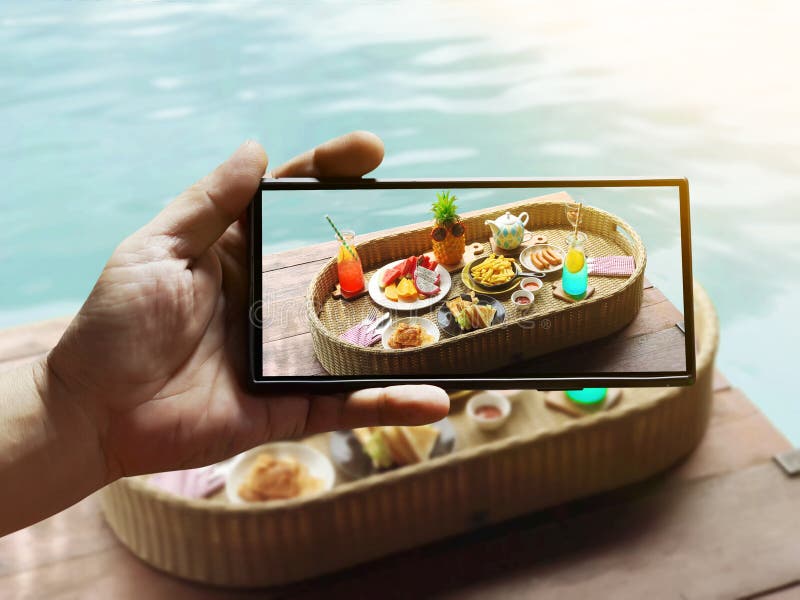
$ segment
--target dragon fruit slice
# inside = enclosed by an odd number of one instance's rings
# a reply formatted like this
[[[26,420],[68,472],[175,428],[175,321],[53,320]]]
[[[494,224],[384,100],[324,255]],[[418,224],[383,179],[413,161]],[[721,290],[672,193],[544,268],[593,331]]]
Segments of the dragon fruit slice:
[[[426,296],[434,296],[440,293],[441,290],[438,284],[440,279],[438,273],[422,266],[417,266],[414,272],[413,278],[413,282],[418,292]]]

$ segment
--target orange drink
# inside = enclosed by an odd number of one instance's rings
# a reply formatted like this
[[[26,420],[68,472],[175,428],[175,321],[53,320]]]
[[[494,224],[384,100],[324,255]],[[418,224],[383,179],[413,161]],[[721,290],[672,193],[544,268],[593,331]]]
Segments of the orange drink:
[[[364,277],[362,265],[360,259],[353,243],[355,236],[354,232],[350,231],[343,231],[342,236],[347,245],[340,243],[337,255],[337,270],[340,287],[342,291],[347,294],[354,294],[360,292],[364,286]]]

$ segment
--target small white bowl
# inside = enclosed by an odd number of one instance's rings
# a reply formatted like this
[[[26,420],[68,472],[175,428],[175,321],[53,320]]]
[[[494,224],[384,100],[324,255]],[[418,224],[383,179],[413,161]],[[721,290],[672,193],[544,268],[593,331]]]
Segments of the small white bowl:
[[[427,343],[431,344],[438,341],[440,337],[439,329],[435,323],[427,319],[419,317],[406,317],[394,321],[390,326],[386,328],[382,334],[382,345],[384,349],[400,351],[405,349],[394,349],[389,346],[389,340],[391,336],[400,323],[406,323],[409,325],[418,325],[422,327],[424,331],[432,337],[431,341]],[[428,344],[423,343],[422,347]]]
[[[511,403],[507,397],[496,392],[488,391],[484,391],[474,396],[467,402],[466,409],[467,415],[472,422],[480,429],[484,431],[490,431],[498,429],[506,423],[511,413]],[[495,419],[487,419],[475,414],[477,410],[485,406],[491,406],[500,410],[500,416]]]
[[[517,290],[512,294],[511,299],[514,305],[517,312],[524,315],[525,314],[532,309],[534,302],[534,295],[530,292],[526,290]],[[519,304],[517,300],[519,298],[526,298],[530,301],[526,304]]]
[[[535,293],[541,290],[544,284],[542,280],[536,277],[526,277],[521,280],[519,286],[520,290],[527,291],[535,295]],[[525,286],[530,283],[534,283],[539,286],[535,291],[527,290]]]
[[[278,458],[293,458],[307,467],[310,475],[323,483],[320,491],[326,491],[333,487],[335,480],[335,472],[331,461],[322,453],[306,444],[294,442],[276,442],[255,447],[234,457],[228,470],[225,486],[226,496],[230,502],[238,504],[253,504],[239,497],[238,490],[249,474],[250,469],[257,456],[264,453],[268,453]]]

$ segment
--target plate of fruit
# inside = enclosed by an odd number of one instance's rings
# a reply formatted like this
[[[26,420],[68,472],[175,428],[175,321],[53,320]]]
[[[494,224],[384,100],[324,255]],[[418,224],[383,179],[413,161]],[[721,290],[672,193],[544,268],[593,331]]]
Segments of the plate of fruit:
[[[384,308],[401,311],[412,311],[428,307],[445,298],[451,287],[451,277],[448,271],[426,255],[410,257],[389,263],[377,271],[370,279],[368,288],[371,299]]]

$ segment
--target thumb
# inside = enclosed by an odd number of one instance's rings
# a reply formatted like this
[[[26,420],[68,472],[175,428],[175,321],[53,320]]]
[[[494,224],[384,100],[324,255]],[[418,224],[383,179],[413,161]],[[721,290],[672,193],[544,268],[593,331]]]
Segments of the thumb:
[[[148,234],[169,237],[172,241],[172,252],[179,258],[194,258],[202,254],[221,237],[230,225],[236,221],[245,210],[257,191],[267,166],[268,159],[264,148],[255,141],[249,140],[240,146],[229,159],[219,166],[210,174],[188,188],[164,208],[146,228]]]

